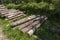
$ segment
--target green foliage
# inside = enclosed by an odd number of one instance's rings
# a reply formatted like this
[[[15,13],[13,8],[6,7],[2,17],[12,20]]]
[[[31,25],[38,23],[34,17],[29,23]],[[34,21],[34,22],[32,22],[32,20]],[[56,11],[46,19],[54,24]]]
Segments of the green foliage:
[[[41,11],[46,9],[48,5],[46,2],[42,2],[38,3],[33,2],[33,3],[21,4],[16,4],[18,5],[14,4],[9,4],[8,3],[7,8],[13,8],[23,10],[27,12],[34,13],[39,13]]]
[[[53,0],[51,1],[55,4],[59,4],[60,2],[60,0]]]
[[[55,8],[56,7],[52,4],[49,5],[49,10],[54,10]]]
[[[13,3],[17,4],[22,3],[34,2],[36,1],[34,0],[0,0],[0,3],[4,4],[2,3],[6,4],[11,3]]]
[[[16,5],[14,4],[8,4],[6,7],[10,8],[8,9],[15,8]]]
[[[7,4],[7,8],[12,8],[22,10],[27,12],[25,13],[28,13],[31,14],[29,13],[34,14],[44,14],[49,16],[53,14],[51,13],[55,14],[53,13],[55,9],[55,6],[53,4],[49,4],[45,2],[41,1],[43,2],[37,3],[33,2],[33,3],[21,4],[16,4],[18,5],[14,4]]]

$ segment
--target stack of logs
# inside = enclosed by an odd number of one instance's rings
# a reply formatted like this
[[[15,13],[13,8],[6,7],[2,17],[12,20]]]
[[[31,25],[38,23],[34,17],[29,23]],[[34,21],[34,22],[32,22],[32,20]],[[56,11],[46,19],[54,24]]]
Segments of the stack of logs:
[[[12,25],[11,27],[14,28],[18,27],[22,32],[27,33],[30,35],[34,35],[33,34],[36,30],[36,29],[40,27],[40,25],[48,18],[45,16],[35,15],[31,15],[27,17],[24,16],[26,16],[26,14],[24,14],[24,12],[14,9],[7,9],[5,6],[1,5],[0,6],[0,16],[3,17],[4,17],[9,20],[12,20],[11,26]],[[16,21],[17,18],[21,18],[23,19]],[[23,18],[21,17],[25,17],[26,18]],[[13,22],[14,21],[16,22]]]

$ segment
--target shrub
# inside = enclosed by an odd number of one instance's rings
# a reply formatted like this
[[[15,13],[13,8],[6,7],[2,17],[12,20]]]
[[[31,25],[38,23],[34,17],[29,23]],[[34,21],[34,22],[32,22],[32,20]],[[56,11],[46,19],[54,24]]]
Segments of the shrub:
[[[14,8],[15,10],[16,5],[14,4],[8,4],[6,7],[9,9]]]
[[[33,2],[33,3],[21,4],[16,4],[18,5],[14,4],[8,4],[7,7],[9,8],[13,8],[21,10],[26,11],[26,13],[37,14],[42,14],[49,15],[49,16],[53,14],[52,11],[53,13],[55,9],[53,4],[49,4],[45,2],[41,1],[43,2],[37,3]]]
[[[49,5],[49,10],[54,10],[55,8],[56,7],[52,4]]]

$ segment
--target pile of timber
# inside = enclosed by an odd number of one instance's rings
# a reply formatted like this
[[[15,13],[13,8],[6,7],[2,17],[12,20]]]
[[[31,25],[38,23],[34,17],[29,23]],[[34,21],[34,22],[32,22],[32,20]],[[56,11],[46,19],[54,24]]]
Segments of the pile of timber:
[[[10,9],[8,10],[5,6],[1,5],[0,6],[0,16],[3,17],[4,17],[8,20],[12,20],[11,27],[14,28],[18,27],[21,31],[30,35],[34,35],[33,34],[36,30],[36,29],[40,27],[40,25],[48,18],[46,16],[34,15],[32,15],[28,17],[25,17],[25,15],[26,16],[24,13],[24,12],[14,9]],[[21,18],[24,17],[23,19],[17,21],[17,18]],[[13,22],[14,21],[16,22]]]
[[[8,9],[3,5],[0,5],[0,16],[3,17],[3,15],[8,13]]]
[[[21,18],[27,15],[24,14],[24,12],[14,9],[10,9],[8,10],[5,6],[1,5],[0,6],[0,16],[3,17],[4,17],[8,20],[12,20],[13,21],[17,20],[17,18]]]
[[[10,9],[8,13],[8,14],[3,15],[7,18],[6,19],[14,21],[15,20],[18,18],[21,18],[27,15],[24,14],[24,12],[18,10],[12,9]]]
[[[27,33],[30,35],[34,35],[33,34],[36,30],[36,29],[40,27],[40,25],[48,18],[45,16],[33,15],[30,16],[25,18],[24,18],[18,21],[12,23],[12,27],[14,28],[18,27],[22,32]]]

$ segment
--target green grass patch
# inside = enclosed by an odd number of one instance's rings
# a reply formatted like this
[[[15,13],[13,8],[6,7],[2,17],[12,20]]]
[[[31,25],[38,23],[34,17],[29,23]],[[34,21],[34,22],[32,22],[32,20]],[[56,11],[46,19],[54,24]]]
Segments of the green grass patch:
[[[35,38],[33,37],[31,37],[27,34],[22,32],[17,28],[15,29],[11,28],[10,24],[12,24],[8,21],[0,19],[0,23],[3,29],[3,31],[7,36],[9,39],[10,40],[35,40]]]

